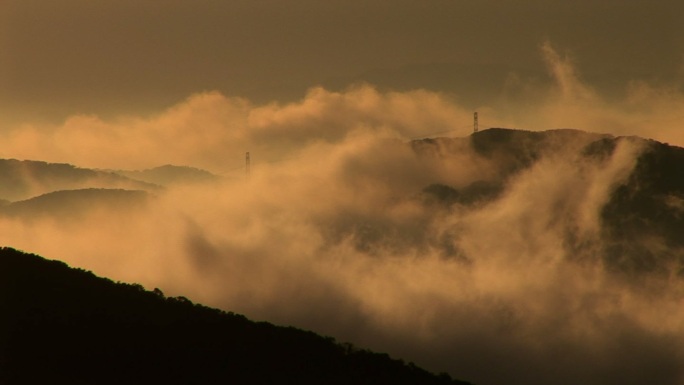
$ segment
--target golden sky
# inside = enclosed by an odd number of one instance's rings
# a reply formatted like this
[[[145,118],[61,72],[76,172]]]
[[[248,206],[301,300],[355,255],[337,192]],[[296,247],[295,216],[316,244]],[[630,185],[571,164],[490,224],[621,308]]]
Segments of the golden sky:
[[[159,111],[197,92],[219,90],[223,95],[244,97],[254,102],[291,101],[302,98],[309,87],[322,86],[330,90],[341,90],[354,83],[367,82],[383,89],[402,91],[421,88],[455,95],[461,104],[470,108],[489,105],[516,81],[538,86],[552,80],[539,53],[541,45],[548,41],[563,55],[568,55],[576,64],[583,79],[605,97],[621,96],[630,83],[637,80],[681,90],[684,79],[684,8],[682,1],[613,0],[595,1],[525,0],[519,1],[467,0],[229,0],[159,0],[3,0],[0,4],[0,109],[3,124],[14,124],[27,121],[60,121],[73,114],[97,114],[105,117]]]

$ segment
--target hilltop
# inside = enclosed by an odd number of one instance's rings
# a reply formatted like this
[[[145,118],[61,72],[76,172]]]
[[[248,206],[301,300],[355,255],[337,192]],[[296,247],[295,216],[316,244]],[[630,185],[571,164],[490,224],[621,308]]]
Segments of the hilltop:
[[[655,141],[636,137],[619,137],[568,129],[537,131],[497,128],[476,132],[465,138],[439,138],[411,141],[412,148],[422,156],[446,159],[466,151],[473,151],[477,157],[489,161],[496,177],[461,188],[442,184],[427,185],[422,192],[428,201],[436,201],[447,206],[458,204],[467,206],[480,201],[494,202],[512,178],[516,177],[538,165],[538,161],[558,158],[577,167],[602,167],[609,161],[621,143],[629,142],[640,149],[633,168],[625,180],[616,186],[600,210],[600,237],[603,241],[597,254],[594,245],[581,244],[573,233],[567,233],[564,245],[575,258],[598,260],[613,271],[631,273],[668,273],[673,266],[679,266],[680,275],[684,272],[684,205],[684,149]]]

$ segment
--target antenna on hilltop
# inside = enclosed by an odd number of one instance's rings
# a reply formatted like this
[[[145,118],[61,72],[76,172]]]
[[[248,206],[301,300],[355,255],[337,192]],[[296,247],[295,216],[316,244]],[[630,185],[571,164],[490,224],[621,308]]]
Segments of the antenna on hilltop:
[[[478,121],[478,113],[476,112],[474,112],[474,119],[473,130],[474,132],[478,132],[479,128]]]
[[[251,169],[250,152],[246,152],[245,157],[245,165],[246,177],[248,178],[250,177]]]

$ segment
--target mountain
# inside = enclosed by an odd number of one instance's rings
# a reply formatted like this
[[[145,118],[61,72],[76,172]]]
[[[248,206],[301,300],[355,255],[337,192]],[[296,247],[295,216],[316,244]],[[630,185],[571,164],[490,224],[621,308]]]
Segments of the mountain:
[[[423,188],[423,199],[429,203],[437,203],[447,207],[455,205],[468,206],[478,202],[494,202],[510,181],[538,165],[541,160],[557,157],[568,164],[597,168],[609,161],[620,144],[628,143],[640,148],[633,168],[625,180],[615,186],[608,199],[600,210],[600,250],[596,254],[596,245],[582,244],[572,232],[568,232],[563,246],[577,259],[597,259],[611,270],[623,273],[666,273],[674,266],[679,266],[679,274],[684,275],[684,163],[684,149],[655,141],[636,137],[617,137],[568,129],[551,130],[539,132],[499,128],[493,128],[474,133],[467,138],[437,138],[411,141],[412,149],[422,156],[447,159],[471,150],[481,161],[487,161],[496,177],[478,181],[462,188],[436,183]]]
[[[458,138],[431,138],[415,140],[410,143],[414,151],[420,155],[441,158],[446,158],[469,152],[473,152],[475,156],[491,161],[490,165],[495,168],[499,182],[503,182],[507,178],[531,166],[545,155],[561,152],[570,152],[579,151],[595,142],[605,140],[612,141],[618,139],[609,135],[592,133],[571,129],[560,129],[544,131],[529,131],[516,129],[498,128],[492,128],[476,132],[467,137]]]
[[[140,208],[154,193],[162,191],[166,187],[184,184],[209,183],[218,181],[219,177],[206,171],[190,167],[167,165],[140,171],[116,171],[87,169],[68,164],[28,160],[0,159],[0,215],[28,218],[51,216],[63,219],[70,218],[92,210],[126,210]]]
[[[0,254],[0,383],[5,385],[46,383],[83,384],[274,384],[278,383],[311,384],[468,384],[451,379],[447,374],[437,376],[386,355],[359,349],[307,331],[251,321],[240,315],[220,311],[195,304],[182,297],[167,298],[157,289],[147,292],[141,285],[117,283],[96,276],[89,272],[70,268],[64,262],[50,261],[9,248],[1,248]]]
[[[75,190],[63,190],[52,192],[25,200],[14,202],[9,202],[0,206],[0,215],[32,219],[50,216],[62,220],[79,217],[94,210],[101,210],[109,212],[125,212],[143,207],[152,196],[145,191],[116,189],[98,189],[90,188]]]
[[[181,184],[198,183],[209,183],[219,181],[219,177],[207,171],[191,167],[185,166],[164,165],[150,169],[140,170],[135,171],[119,170],[114,171],[118,174],[132,179],[163,186],[169,186]]]
[[[684,277],[684,148],[673,147],[659,142],[640,139],[632,139],[642,141],[647,148],[639,157],[636,165],[627,182],[617,187],[610,200],[602,210],[602,218],[605,225],[604,234],[611,241],[606,250],[607,263],[617,269],[632,271],[665,272],[673,266],[678,266],[678,274]],[[603,141],[600,148],[610,153],[614,152],[616,141]]]
[[[158,191],[160,187],[153,184],[130,179],[124,176],[111,172],[100,171],[77,167],[73,165],[60,163],[49,163],[40,161],[7,159],[0,159],[0,199],[10,201],[17,201],[60,190],[72,190],[90,188],[121,189],[135,190]]]

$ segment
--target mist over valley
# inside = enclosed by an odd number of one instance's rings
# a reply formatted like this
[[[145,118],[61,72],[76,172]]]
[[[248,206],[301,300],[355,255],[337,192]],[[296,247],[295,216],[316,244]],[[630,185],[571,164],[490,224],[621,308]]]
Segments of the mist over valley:
[[[492,128],[463,137],[402,140],[377,134],[353,133],[335,143],[313,143],[289,160],[253,164],[250,175],[219,177],[197,169],[165,166],[166,186],[129,178],[148,172],[109,172],[106,184],[98,177],[76,185],[77,175],[99,172],[60,164],[61,173],[42,185],[39,171],[12,174],[12,178],[45,194],[9,203],[16,191],[6,193],[1,222],[3,243],[49,256],[117,280],[136,282],[256,319],[304,328],[407,359],[436,372],[446,371],[457,377],[484,384],[585,383],[678,383],[681,373],[681,302],[684,216],[684,181],[678,172],[684,165],[684,149],[649,140],[569,130],[529,131]],[[146,189],[121,189],[121,181]],[[57,166],[40,162],[43,172]],[[174,184],[171,170],[178,171]]]

